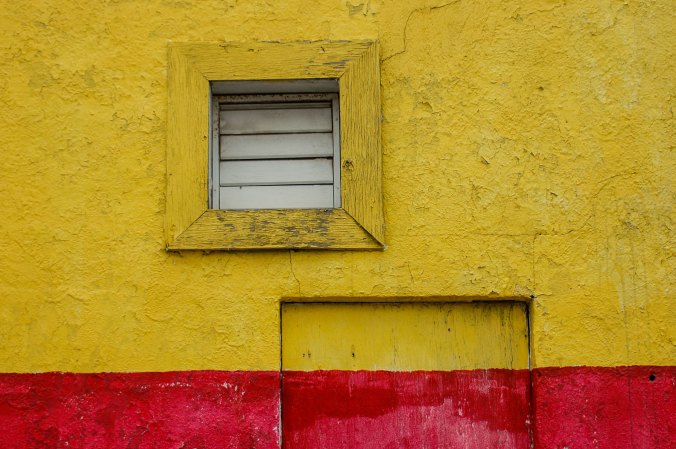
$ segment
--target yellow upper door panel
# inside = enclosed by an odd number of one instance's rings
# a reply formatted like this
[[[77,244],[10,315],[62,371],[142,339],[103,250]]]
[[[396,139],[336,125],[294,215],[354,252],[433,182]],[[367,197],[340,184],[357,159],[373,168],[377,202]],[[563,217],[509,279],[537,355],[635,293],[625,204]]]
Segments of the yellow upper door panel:
[[[518,303],[396,303],[392,304],[356,303],[300,303],[282,305],[282,369],[287,370],[385,370],[396,371],[486,369],[491,368],[528,369],[528,333],[526,305]]]

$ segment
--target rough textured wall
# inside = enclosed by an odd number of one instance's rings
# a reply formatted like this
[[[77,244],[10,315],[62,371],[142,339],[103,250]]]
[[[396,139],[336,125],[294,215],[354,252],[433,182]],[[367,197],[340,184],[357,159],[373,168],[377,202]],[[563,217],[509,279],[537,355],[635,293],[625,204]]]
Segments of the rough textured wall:
[[[669,1],[374,1],[198,1],[109,1],[97,2],[3,1],[0,22],[0,142],[2,157],[0,220],[0,372],[74,371],[279,370],[279,298],[404,298],[433,296],[455,298],[532,298],[532,359],[535,367],[578,365],[676,365],[676,314],[674,310],[674,128],[674,4]],[[168,41],[273,40],[380,39],[381,45],[384,186],[388,249],[382,252],[165,253],[163,246]]]
[[[0,374],[0,444],[3,448],[16,449],[61,448],[152,449],[167,448],[214,449],[218,448],[265,449],[278,449],[279,403],[279,372],[234,372],[192,371],[153,373],[82,373]]]

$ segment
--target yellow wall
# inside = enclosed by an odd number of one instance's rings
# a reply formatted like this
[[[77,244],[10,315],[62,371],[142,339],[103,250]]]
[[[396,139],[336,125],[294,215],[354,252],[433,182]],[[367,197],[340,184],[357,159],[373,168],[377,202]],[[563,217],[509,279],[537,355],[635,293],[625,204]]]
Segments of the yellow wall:
[[[674,76],[674,1],[382,1],[371,0],[271,1],[120,1],[82,2],[2,0],[0,18],[0,144],[2,160],[0,218],[0,371],[128,371],[199,369],[279,369],[279,304],[281,298],[395,299],[400,298],[528,298],[532,293],[532,346],[534,366],[672,364],[676,359],[674,224]],[[384,180],[387,249],[383,252],[165,253],[163,245],[167,103],[167,48],[170,41],[271,40],[378,39],[381,43]]]

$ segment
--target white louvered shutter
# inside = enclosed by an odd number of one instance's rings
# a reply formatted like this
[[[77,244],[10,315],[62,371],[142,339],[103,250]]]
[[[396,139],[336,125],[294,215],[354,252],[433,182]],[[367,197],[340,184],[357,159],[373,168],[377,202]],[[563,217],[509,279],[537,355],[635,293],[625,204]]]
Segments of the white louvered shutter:
[[[300,208],[331,208],[340,206],[339,160],[338,97],[334,94],[290,94],[276,95],[215,96],[214,112],[218,114],[214,121],[215,137],[212,167],[212,204],[221,209],[277,209]]]

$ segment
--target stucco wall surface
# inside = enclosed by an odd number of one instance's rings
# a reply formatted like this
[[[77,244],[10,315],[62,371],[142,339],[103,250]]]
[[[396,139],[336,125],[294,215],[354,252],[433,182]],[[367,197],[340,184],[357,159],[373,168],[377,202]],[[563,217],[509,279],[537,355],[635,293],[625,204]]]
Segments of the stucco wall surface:
[[[675,10],[672,1],[356,1],[128,1],[37,1],[0,3],[0,140],[3,174],[0,178],[0,372],[74,371],[279,370],[279,303],[281,298],[425,299],[532,298],[532,356],[535,367],[573,365],[673,365],[676,358],[676,314],[674,310],[674,136]],[[381,41],[384,189],[388,248],[382,252],[166,253],[163,238],[167,104],[167,48],[169,42],[376,39]]]

